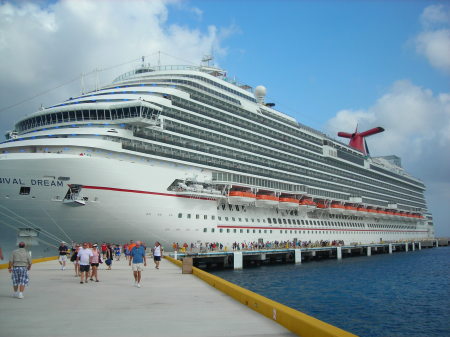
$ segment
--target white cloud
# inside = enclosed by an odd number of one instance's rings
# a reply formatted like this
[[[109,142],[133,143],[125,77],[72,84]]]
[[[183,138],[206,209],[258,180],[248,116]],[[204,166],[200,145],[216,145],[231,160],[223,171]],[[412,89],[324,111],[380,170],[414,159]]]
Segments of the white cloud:
[[[221,43],[227,36],[227,29],[211,26],[204,30],[169,23],[169,10],[175,10],[202,15],[198,9],[179,5],[179,1],[169,0],[135,1],[88,1],[84,0],[70,1],[61,0],[50,4],[27,2],[0,2],[0,99],[2,108],[75,77],[82,73],[140,58],[141,55],[154,55],[146,58],[147,62],[157,63],[157,51],[162,51],[161,64],[199,63],[202,56],[211,52],[213,45],[216,57],[226,55],[226,49],[221,47]],[[71,85],[12,110],[0,113],[0,124],[4,130],[11,128],[14,121],[26,114],[36,111],[41,102],[45,105],[52,104],[79,93],[80,87],[79,81]],[[100,82],[105,85],[116,76],[131,69],[131,63],[100,74]],[[95,79],[86,77],[86,83],[92,87]]]
[[[425,8],[421,16],[421,22],[424,29],[415,39],[415,44],[417,52],[425,56],[433,67],[443,70],[445,72],[450,74],[450,29],[448,28],[450,25],[450,7],[442,5],[432,5]]]
[[[448,7],[441,4],[439,5],[431,5],[425,8],[421,15],[420,20],[423,26],[427,28],[435,26],[442,24],[450,24],[450,11]]]
[[[336,135],[338,131],[353,132],[358,121],[360,131],[377,126],[383,127],[386,131],[382,134],[373,136],[367,139],[368,144],[372,155],[384,155],[395,154],[402,157],[404,166],[422,179],[426,177],[435,180],[445,179],[450,180],[450,93],[444,93],[436,95],[431,90],[419,87],[406,80],[394,82],[391,88],[370,107],[366,110],[341,110],[328,123],[326,128],[329,133]]]
[[[428,206],[434,216],[437,234],[442,236],[450,233],[447,224],[450,213],[449,207],[450,193],[448,189],[450,185],[450,93],[434,94],[431,90],[417,86],[405,79],[394,83],[372,106],[365,110],[341,110],[328,123],[326,127],[329,134],[336,135],[338,131],[353,132],[357,121],[359,124],[359,131],[378,126],[384,127],[386,132],[366,138],[372,156],[378,156],[394,154],[402,157],[402,166],[411,174],[424,181],[427,188],[426,195]],[[348,142],[347,138],[341,141]]]

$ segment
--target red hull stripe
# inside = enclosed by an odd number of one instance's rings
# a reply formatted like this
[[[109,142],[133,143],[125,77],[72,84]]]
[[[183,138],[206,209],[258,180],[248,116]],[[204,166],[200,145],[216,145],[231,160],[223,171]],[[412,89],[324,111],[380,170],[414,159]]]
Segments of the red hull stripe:
[[[88,186],[84,185],[83,188],[86,189],[103,190],[121,192],[132,193],[145,194],[154,195],[165,196],[176,197],[193,199],[208,200],[213,200],[214,202],[214,199],[199,197],[188,196],[180,195],[165,193],[154,192],[137,190],[124,189],[108,187],[94,186]]]
[[[218,225],[217,228],[243,229],[263,229],[268,230],[266,229],[273,230],[307,230],[334,231],[349,231],[372,232],[382,232],[380,231],[389,232],[428,232],[426,231],[403,230],[389,230],[375,229],[371,230],[363,229],[365,230],[359,229],[349,229],[319,228],[305,228],[277,227],[260,227],[240,226],[236,226]]]

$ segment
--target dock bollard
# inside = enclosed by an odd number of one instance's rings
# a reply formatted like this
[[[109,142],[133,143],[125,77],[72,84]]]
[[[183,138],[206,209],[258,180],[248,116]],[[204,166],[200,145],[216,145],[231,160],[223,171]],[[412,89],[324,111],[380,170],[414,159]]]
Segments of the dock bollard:
[[[192,274],[193,272],[193,258],[191,257],[184,257],[182,261],[182,274]]]

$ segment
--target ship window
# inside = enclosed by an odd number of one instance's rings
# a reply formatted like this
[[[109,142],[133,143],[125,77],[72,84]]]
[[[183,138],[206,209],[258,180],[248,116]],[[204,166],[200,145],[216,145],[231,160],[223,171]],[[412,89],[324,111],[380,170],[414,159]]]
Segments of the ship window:
[[[286,219],[283,219],[283,224],[287,224],[287,223]]]
[[[262,232],[260,228],[259,233],[261,233]]]
[[[215,231],[214,227],[213,229],[212,227],[211,232],[214,233]]]
[[[281,224],[282,224],[282,221],[279,217],[278,219],[278,223]]]
[[[264,233],[267,233],[267,230],[264,230]]]
[[[240,229],[240,233],[243,233],[243,229]]]
[[[301,220],[301,224],[304,225],[304,220]]]
[[[211,217],[211,220],[215,220],[215,216],[213,214]]]
[[[251,230],[247,229],[247,233],[250,233],[250,231]]]
[[[22,195],[29,195],[30,193],[30,189],[32,188],[23,186],[19,188],[21,189],[20,190],[19,194]]]
[[[242,222],[242,219],[240,218],[237,219],[239,220],[237,221]]]
[[[235,221],[235,219],[236,218],[232,217],[232,221]]]
[[[248,218],[245,218],[245,221],[248,222]]]
[[[196,219],[199,219],[200,217],[200,215],[198,214],[196,214]]]
[[[187,214],[187,218],[190,219],[191,218],[191,214]]]
[[[218,220],[221,221],[221,216],[218,216]]]
[[[272,231],[272,230],[270,230],[269,232],[271,235]]]
[[[280,229],[280,233],[283,233],[282,229],[281,231]]]
[[[238,231],[235,229],[233,229],[233,232],[236,233]]]
[[[204,219],[206,220],[207,219],[207,215],[204,215]]]
[[[225,230],[227,231],[228,234],[230,231],[230,229]]]
[[[239,206],[237,205],[235,205],[236,211],[239,211]]]
[[[225,221],[228,221],[228,217],[225,217]]]
[[[203,232],[207,232],[207,228],[205,228],[204,227]]]
[[[229,205],[229,210],[232,211],[233,210],[232,205]]]
[[[273,223],[276,224],[277,222],[276,218],[273,218]]]
[[[221,229],[220,227],[219,232],[222,233],[223,231],[222,227]]]
[[[182,218],[182,213],[178,213],[178,218]]]
[[[253,233],[256,233],[256,231],[257,230],[253,229]]]

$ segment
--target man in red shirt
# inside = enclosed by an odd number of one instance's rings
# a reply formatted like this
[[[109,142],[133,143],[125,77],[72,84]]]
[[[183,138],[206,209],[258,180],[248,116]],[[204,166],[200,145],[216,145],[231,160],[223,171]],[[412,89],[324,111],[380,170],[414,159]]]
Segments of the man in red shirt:
[[[107,246],[106,243],[102,243],[101,247],[101,251],[102,253],[103,259],[106,259]]]

